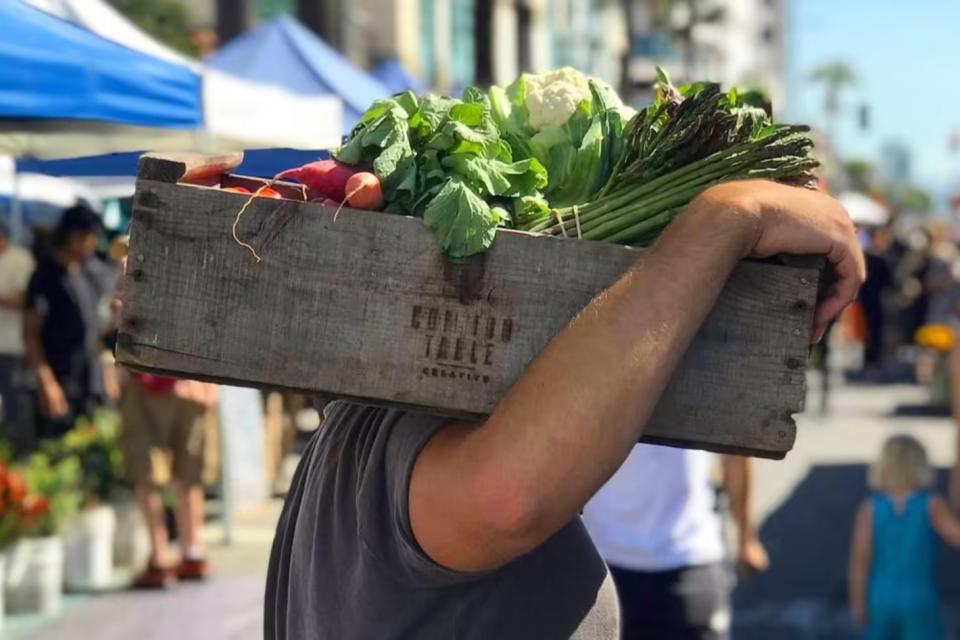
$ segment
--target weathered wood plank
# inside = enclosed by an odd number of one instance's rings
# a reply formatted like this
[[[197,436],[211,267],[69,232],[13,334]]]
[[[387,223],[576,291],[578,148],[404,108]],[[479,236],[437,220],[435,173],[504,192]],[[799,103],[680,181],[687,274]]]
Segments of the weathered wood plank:
[[[206,154],[195,152],[162,153],[145,154],[140,157],[138,165],[138,176],[145,179],[171,183],[179,182],[212,185],[217,181],[221,175],[234,169],[240,165],[244,157],[242,152],[237,152],[218,154]]]
[[[135,201],[118,358],[129,366],[215,380],[313,391],[402,405],[430,407],[452,415],[481,415],[487,413],[555,333],[594,296],[610,284],[638,258],[639,251],[603,244],[501,232],[490,251],[466,265],[445,263],[419,219],[344,209],[335,222],[332,210],[308,203],[257,199],[249,205],[239,226],[240,237],[255,247],[263,260],[258,263],[231,238],[231,227],[245,196],[210,189],[140,180]],[[647,431],[647,440],[781,458],[792,446],[796,431],[791,415],[803,408],[805,367],[818,273],[815,269],[745,262],[738,267],[657,407]]]

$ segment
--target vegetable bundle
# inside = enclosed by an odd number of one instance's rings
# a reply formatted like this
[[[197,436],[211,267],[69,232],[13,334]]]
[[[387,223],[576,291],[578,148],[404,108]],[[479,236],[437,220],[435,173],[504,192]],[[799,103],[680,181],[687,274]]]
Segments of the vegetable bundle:
[[[814,184],[818,162],[809,156],[813,143],[807,135],[808,127],[773,124],[763,110],[742,103],[735,89],[725,93],[714,83],[697,83],[677,90],[661,71],[657,100],[634,118],[627,129],[628,139],[619,165],[597,199],[562,208],[536,212],[517,226],[525,230],[556,235],[573,235],[586,239],[622,244],[645,245],[653,241],[687,204],[710,186],[732,180],[762,178],[803,186]]]
[[[545,74],[523,75],[507,88],[494,87],[488,92],[467,88],[462,100],[431,94],[420,98],[409,92],[375,102],[334,156],[347,175],[367,170],[361,187],[377,196],[362,200],[385,205],[385,211],[422,217],[448,259],[459,261],[489,249],[499,226],[540,233],[631,245],[649,245],[688,203],[715,183],[759,177],[801,186],[811,186],[818,163],[809,155],[813,145],[807,127],[777,124],[734,89],[724,93],[716,83],[699,82],[678,88],[659,70],[656,100],[637,114],[627,109],[610,87],[568,68]],[[326,197],[350,202],[359,192],[344,189],[339,179],[335,196],[327,190]],[[330,183],[337,167],[317,178]]]
[[[388,211],[419,216],[434,233],[444,252],[450,259],[459,260],[484,251],[492,243],[496,228],[509,222],[510,216],[507,209],[523,198],[538,197],[548,180],[546,168],[535,158],[515,159],[510,144],[503,139],[493,117],[489,97],[477,89],[467,89],[463,100],[430,95],[420,99],[410,92],[376,102],[353,131],[349,139],[334,155],[340,162],[351,165],[369,166],[380,181]]]

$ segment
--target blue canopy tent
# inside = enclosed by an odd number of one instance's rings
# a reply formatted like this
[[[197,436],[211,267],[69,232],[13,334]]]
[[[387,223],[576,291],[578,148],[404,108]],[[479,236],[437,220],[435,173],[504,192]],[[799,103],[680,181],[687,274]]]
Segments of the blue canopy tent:
[[[343,102],[343,133],[347,135],[374,100],[390,96],[390,91],[368,74],[358,68],[293,18],[283,15],[235,39],[214,54],[206,63],[211,66],[244,78],[265,84],[283,87],[295,93],[307,95],[336,95]]]
[[[87,120],[146,127],[194,129],[200,125],[202,118],[200,77],[187,67],[158,59],[111,42],[17,0],[0,2],[0,21],[4,26],[4,35],[0,40],[0,118],[30,120]]]
[[[151,139],[158,133],[184,136],[202,126],[201,78],[189,67],[158,59],[107,40],[18,0],[0,1],[0,22],[4,27],[4,35],[0,39],[0,154],[20,158],[32,156],[77,155],[87,150],[102,151],[139,147],[124,146]],[[18,197],[17,164],[10,162],[9,192],[5,192],[12,234],[17,238],[22,237],[25,212]]]
[[[375,67],[372,73],[392,94],[402,93],[409,90],[415,93],[420,94],[426,91],[426,85],[416,76],[411,73],[395,58],[388,58]]]
[[[137,168],[140,152],[111,154],[59,160],[46,160],[24,159],[18,162],[19,169],[25,172],[32,172],[61,177],[82,177],[96,175],[136,177]],[[249,176],[272,177],[284,169],[298,166],[328,156],[329,152],[317,150],[313,151],[294,149],[261,149],[245,151],[243,163],[237,168],[236,173]]]
[[[331,96],[306,97],[243,80],[220,70],[206,68],[156,42],[101,0],[1,0],[0,16],[16,28],[17,38],[4,37],[0,43],[0,152],[17,156],[17,171],[94,180],[97,176],[128,177],[131,191],[140,152],[145,149],[168,150],[191,148],[257,148],[248,152],[240,171],[254,175],[273,175],[280,170],[314,160],[322,153],[314,150],[337,145],[341,130],[339,100]],[[291,113],[316,113],[316,120],[298,124]],[[83,119],[62,120],[56,107],[63,104],[67,115]],[[71,92],[65,97],[56,94],[61,89]],[[71,76],[61,83],[59,73]],[[81,95],[76,85],[88,92]]]

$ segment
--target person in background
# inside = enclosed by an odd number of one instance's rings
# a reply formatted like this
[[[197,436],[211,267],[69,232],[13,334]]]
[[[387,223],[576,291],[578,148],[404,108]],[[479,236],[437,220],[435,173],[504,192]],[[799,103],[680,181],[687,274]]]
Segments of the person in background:
[[[608,565],[619,594],[624,640],[655,639],[686,640],[717,640],[729,637],[733,579],[725,560],[725,547],[712,474],[719,457],[706,452],[642,444],[634,446],[624,464],[586,505],[582,516],[589,534]],[[750,514],[751,470],[749,458],[723,456],[723,482],[738,529],[738,560],[744,573],[766,570],[769,558],[757,536]]]
[[[66,209],[53,233],[51,255],[40,262],[28,285],[25,303],[24,333],[27,363],[37,381],[38,435],[42,438],[57,438],[72,428],[79,417],[87,415],[106,398],[102,369],[102,326],[98,311],[99,303],[110,290],[105,288],[107,280],[102,272],[102,262],[93,258],[103,225],[96,213],[83,205]]]
[[[121,443],[128,478],[133,485],[138,503],[145,517],[151,542],[151,553],[148,565],[134,580],[133,587],[144,589],[164,589],[172,587],[180,580],[202,580],[210,574],[201,536],[204,517],[204,484],[212,482],[218,462],[213,445],[216,434],[216,408],[218,404],[218,387],[212,384],[120,370],[122,382],[120,405],[122,426]],[[172,563],[162,492],[164,488],[172,483],[175,494],[175,512],[181,555],[180,563]],[[111,306],[114,326],[118,326],[122,307],[122,277],[117,283]],[[119,256],[120,272],[126,271],[126,255]]]
[[[30,277],[34,270],[34,260],[29,250],[10,243],[8,229],[0,223],[0,407],[3,417],[3,423],[7,425],[10,436],[18,446],[24,444],[21,421],[22,414],[21,383],[24,351],[23,328],[23,311],[25,294]]]
[[[946,637],[936,579],[937,553],[937,535],[952,546],[960,547],[960,520],[942,498],[931,493],[933,475],[924,447],[910,435],[897,435],[888,439],[883,446],[880,458],[871,470],[870,482],[875,494],[863,502],[858,509],[853,530],[848,578],[849,603],[854,623],[865,628],[867,640],[938,640]]]
[[[636,265],[593,301],[533,360],[483,423],[453,421],[442,416],[335,401],[302,457],[278,524],[267,577],[263,636],[268,640],[379,638],[518,638],[619,640],[619,610],[613,582],[579,517],[582,508],[621,465],[639,438],[672,374],[737,263],[746,256],[826,254],[839,279],[818,308],[812,335],[818,341],[832,318],[852,300],[864,276],[864,265],[848,215],[838,203],[812,191],[757,181],[712,186],[687,207]]]
[[[179,580],[201,580],[208,576],[209,570],[201,537],[204,515],[203,485],[210,480],[213,462],[206,445],[213,425],[219,392],[216,385],[138,373],[125,376],[120,404],[123,425],[121,444],[128,475],[147,523],[151,544],[151,556],[147,568],[134,579],[134,588],[161,589],[172,587]],[[181,555],[179,564],[172,563],[162,492],[171,483],[175,493],[175,510]]]
[[[890,229],[880,229],[873,233],[864,253],[867,265],[867,279],[859,293],[859,301],[865,318],[867,331],[863,357],[864,373],[870,376],[880,376],[885,364],[886,340],[890,301],[894,293],[894,274],[883,255],[889,245]]]

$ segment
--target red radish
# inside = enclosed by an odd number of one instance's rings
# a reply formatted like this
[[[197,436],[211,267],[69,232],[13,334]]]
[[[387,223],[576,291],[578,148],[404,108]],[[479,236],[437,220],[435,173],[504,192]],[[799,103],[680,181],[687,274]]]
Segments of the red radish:
[[[352,207],[359,209],[378,211],[383,209],[384,202],[381,184],[379,180],[374,174],[367,172],[359,172],[351,176],[346,183],[346,202]]]
[[[343,201],[346,194],[346,184],[349,178],[356,172],[355,168],[340,163],[331,159],[309,163],[301,167],[284,171],[274,177],[279,180],[292,179],[323,195],[338,201]]]
[[[258,190],[255,194],[257,197],[261,197],[275,199],[282,199],[283,197],[279,192],[269,187],[265,187]]]
[[[331,207],[335,208],[340,206],[340,202],[334,200],[330,198],[324,196],[320,196],[310,200],[311,203],[315,203],[327,207]]]
[[[225,187],[220,190],[236,193],[247,195],[250,195],[251,193],[248,189],[238,186],[232,186],[228,187]]]

